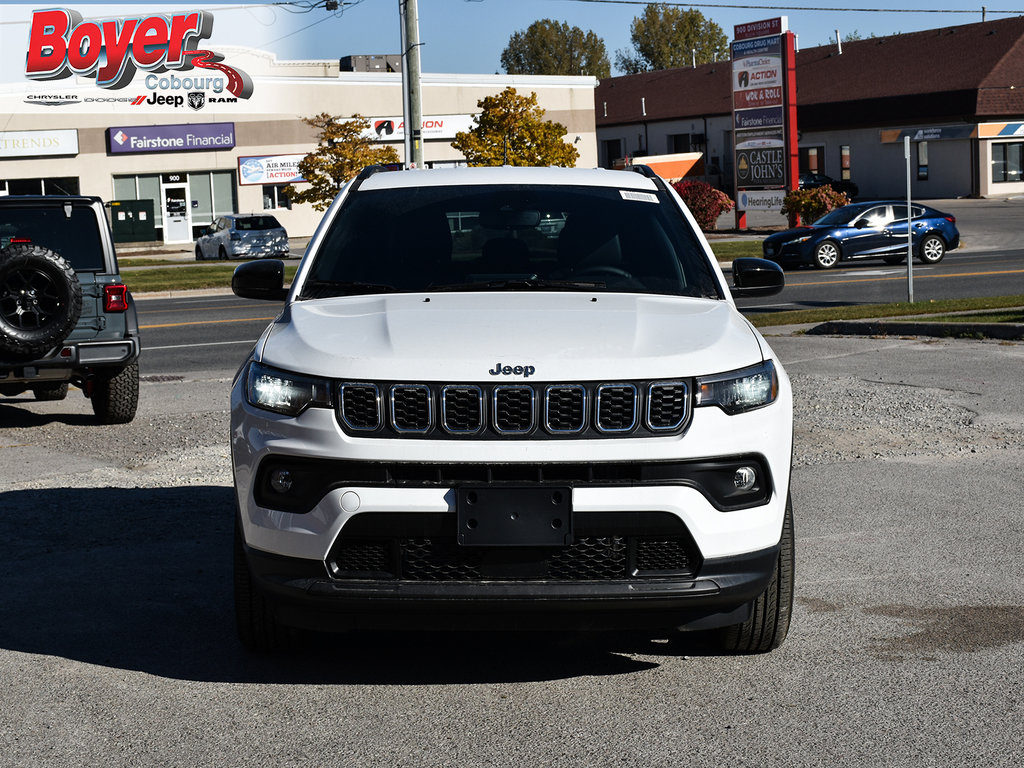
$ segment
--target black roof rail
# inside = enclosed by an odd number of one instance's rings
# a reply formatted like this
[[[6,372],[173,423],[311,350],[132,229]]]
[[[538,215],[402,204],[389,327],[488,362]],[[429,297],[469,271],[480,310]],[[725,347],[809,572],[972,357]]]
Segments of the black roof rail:
[[[627,168],[648,178],[660,178],[654,171],[653,169],[646,165],[642,164],[630,164]]]
[[[405,170],[405,163],[395,163],[391,164],[377,164],[366,166],[358,173],[353,182],[352,191],[356,191],[365,180],[378,173],[388,171]]]

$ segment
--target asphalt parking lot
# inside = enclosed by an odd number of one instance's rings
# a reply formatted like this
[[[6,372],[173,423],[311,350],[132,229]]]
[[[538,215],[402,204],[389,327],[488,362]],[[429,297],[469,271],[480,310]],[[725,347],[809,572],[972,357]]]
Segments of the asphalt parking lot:
[[[781,329],[769,338],[792,376],[796,397],[796,454],[792,480],[797,532],[797,597],[789,640],[771,655],[735,658],[703,656],[687,646],[645,636],[420,634],[311,638],[277,658],[246,656],[234,640],[230,600],[231,481],[227,458],[227,392],[232,369],[143,381],[139,416],[130,426],[91,426],[88,402],[76,394],[57,404],[0,398],[0,740],[0,765],[674,766],[950,766],[1019,766],[1024,756],[1020,737],[1024,711],[1024,527],[1021,515],[1024,454],[1024,343],[884,337],[816,337]]]

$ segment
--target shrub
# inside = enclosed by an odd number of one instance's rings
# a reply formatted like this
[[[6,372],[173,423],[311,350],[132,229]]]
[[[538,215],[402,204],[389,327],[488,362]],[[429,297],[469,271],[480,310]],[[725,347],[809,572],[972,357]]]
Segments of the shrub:
[[[712,230],[716,228],[716,221],[719,216],[734,209],[734,201],[723,192],[705,182],[696,180],[682,180],[672,185],[690,210],[702,230]]]
[[[850,200],[845,193],[838,192],[829,186],[822,186],[812,189],[800,189],[791,191],[785,196],[781,213],[791,218],[796,217],[806,223],[812,222],[834,209],[849,204]]]

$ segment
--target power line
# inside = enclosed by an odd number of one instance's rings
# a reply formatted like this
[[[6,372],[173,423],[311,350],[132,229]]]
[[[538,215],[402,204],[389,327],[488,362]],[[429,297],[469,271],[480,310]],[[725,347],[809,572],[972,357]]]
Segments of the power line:
[[[802,11],[843,12],[911,13],[940,13],[977,14],[981,11],[977,8],[971,9],[947,9],[925,8],[918,9],[896,8],[846,8],[768,5],[683,2],[663,1],[663,5],[693,8],[746,9]],[[560,0],[564,2],[578,2],[629,5],[649,5],[651,0]],[[985,7],[984,14],[1024,15],[1024,10],[998,10]]]

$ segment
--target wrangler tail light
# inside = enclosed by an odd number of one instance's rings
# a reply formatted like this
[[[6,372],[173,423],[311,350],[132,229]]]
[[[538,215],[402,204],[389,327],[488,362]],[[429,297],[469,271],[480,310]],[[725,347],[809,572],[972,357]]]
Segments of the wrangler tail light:
[[[122,312],[127,311],[128,307],[127,298],[127,288],[124,284],[104,285],[104,312]]]

